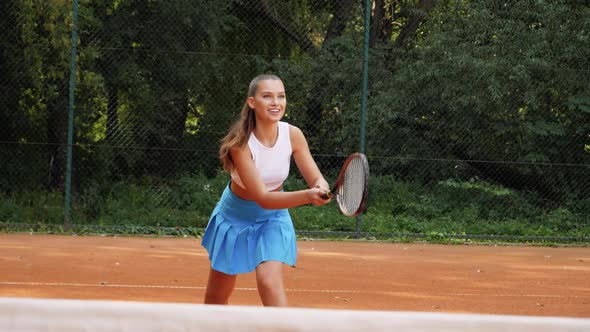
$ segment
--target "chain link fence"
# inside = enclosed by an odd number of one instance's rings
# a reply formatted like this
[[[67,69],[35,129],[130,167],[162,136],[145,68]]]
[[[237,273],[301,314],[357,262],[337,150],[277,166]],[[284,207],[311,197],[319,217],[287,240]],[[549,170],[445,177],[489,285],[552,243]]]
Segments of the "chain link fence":
[[[326,177],[333,181],[346,155],[364,148],[371,167],[369,210],[357,221],[338,215],[334,206],[292,208],[296,230],[303,236],[417,239],[588,242],[590,235],[590,15],[588,1],[462,1],[332,0],[289,1],[267,0],[198,1],[98,0],[75,1],[7,0],[2,2],[0,88],[0,229],[46,231],[66,230],[115,233],[199,235],[229,177],[222,172],[217,158],[219,143],[232,122],[236,121],[251,79],[261,73],[275,73],[283,79],[289,100],[285,120],[303,129],[315,159]],[[294,164],[286,190],[306,188]],[[72,32],[76,26],[75,80],[71,80]],[[366,112],[366,135],[361,138],[361,112]],[[73,133],[73,143],[68,145],[68,129]],[[363,73],[365,60],[370,71]],[[71,109],[73,127],[68,124]]]

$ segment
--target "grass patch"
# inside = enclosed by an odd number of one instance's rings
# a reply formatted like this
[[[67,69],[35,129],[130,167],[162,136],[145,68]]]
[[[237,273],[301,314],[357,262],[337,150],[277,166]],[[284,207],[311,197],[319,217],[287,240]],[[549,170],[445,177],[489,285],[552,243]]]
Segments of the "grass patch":
[[[357,219],[343,216],[338,211],[334,202],[324,207],[306,206],[290,209],[296,230],[305,237],[344,238],[391,239],[402,242],[420,240],[431,242],[457,243],[463,241],[484,241],[496,239],[505,242],[590,242],[590,214],[586,205],[574,201],[566,202],[560,206],[549,209],[538,206],[536,197],[476,180],[462,181],[451,179],[428,186],[409,182],[401,182],[389,176],[371,178],[368,210],[362,217],[362,221],[357,227]],[[38,191],[0,194],[0,230],[8,231],[17,230],[43,232],[107,233],[112,234],[147,235],[200,236],[217,201],[228,182],[227,176],[221,175],[211,179],[201,175],[188,175],[172,180],[148,178],[139,180],[113,183],[96,183],[73,195],[70,229],[64,229],[64,202],[62,193]],[[305,188],[304,181],[292,177],[284,184],[287,191]]]

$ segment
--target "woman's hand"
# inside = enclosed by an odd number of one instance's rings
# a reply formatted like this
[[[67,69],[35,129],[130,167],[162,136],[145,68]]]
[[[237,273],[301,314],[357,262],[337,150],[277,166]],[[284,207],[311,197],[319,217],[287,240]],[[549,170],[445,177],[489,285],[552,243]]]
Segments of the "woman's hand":
[[[328,204],[331,200],[331,196],[327,198],[326,199],[326,194],[329,193],[329,190],[324,189],[317,186],[316,188],[312,188],[308,190],[310,195],[311,204],[315,205],[316,206],[320,206]]]

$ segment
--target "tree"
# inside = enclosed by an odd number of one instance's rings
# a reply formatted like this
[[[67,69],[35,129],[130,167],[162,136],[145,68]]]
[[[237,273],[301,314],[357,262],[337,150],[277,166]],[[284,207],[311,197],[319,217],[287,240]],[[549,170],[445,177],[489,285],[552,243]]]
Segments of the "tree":
[[[588,67],[589,52],[588,5],[581,2],[566,1],[508,2],[504,3],[481,1],[452,1],[436,12],[424,29],[425,34],[395,67],[395,74],[384,85],[381,93],[372,100],[373,109],[378,110],[381,105],[390,105],[387,111],[380,114],[399,138],[400,153],[427,156],[431,159],[462,160],[471,167],[474,175],[517,189],[534,191],[547,201],[559,201],[579,189],[574,180],[579,174],[575,167],[546,167],[550,164],[585,164],[590,158],[584,147],[590,129],[586,117],[589,90],[588,77],[579,69]],[[385,92],[396,91],[393,96]]]
[[[0,141],[6,144],[10,142],[14,143],[17,139],[17,132],[22,131],[23,119],[18,111],[18,95],[13,91],[18,89],[22,82],[18,74],[20,68],[18,41],[15,37],[18,35],[17,10],[15,0],[10,1],[4,1],[0,3],[0,10],[4,15],[4,19],[0,20],[0,44],[3,50],[0,55]]]
[[[161,175],[173,174],[176,170],[177,149],[182,147],[186,132],[186,123],[194,101],[199,100],[207,88],[207,79],[212,75],[212,67],[207,66],[201,57],[215,47],[225,19],[223,6],[209,2],[198,2],[182,0],[170,1],[154,1],[136,0],[132,1],[97,1],[92,4],[93,12],[100,24],[82,36],[83,46],[97,51],[96,67],[104,79],[107,104],[100,111],[104,113],[105,143],[118,146],[143,147],[141,156],[136,153],[130,156],[123,153],[115,153],[111,166],[115,175],[119,172],[145,172]]]
[[[52,189],[63,189],[64,180],[66,153],[67,116],[68,106],[68,80],[70,56],[70,28],[72,19],[71,4],[67,4],[60,1],[49,1],[32,0],[18,2],[17,13],[19,20],[17,24],[22,47],[18,51],[23,52],[24,62],[24,69],[23,73],[26,78],[26,82],[19,93],[20,112],[27,114],[30,130],[27,140],[47,143],[48,149],[46,160],[49,170],[49,176],[47,180],[47,186]],[[43,139],[38,133],[43,133],[47,136]]]

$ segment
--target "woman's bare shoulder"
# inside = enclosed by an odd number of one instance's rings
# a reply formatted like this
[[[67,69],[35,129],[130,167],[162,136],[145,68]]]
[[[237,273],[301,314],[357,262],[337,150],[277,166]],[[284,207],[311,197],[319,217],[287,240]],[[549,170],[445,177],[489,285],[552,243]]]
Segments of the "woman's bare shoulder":
[[[298,138],[304,137],[304,135],[301,129],[298,127],[292,124],[289,124],[289,133],[291,137],[295,137]]]

